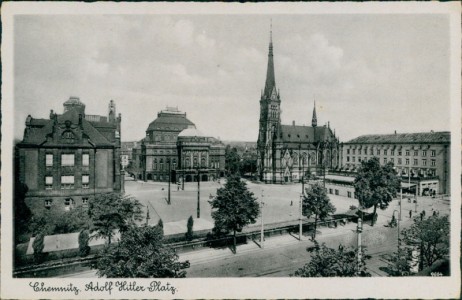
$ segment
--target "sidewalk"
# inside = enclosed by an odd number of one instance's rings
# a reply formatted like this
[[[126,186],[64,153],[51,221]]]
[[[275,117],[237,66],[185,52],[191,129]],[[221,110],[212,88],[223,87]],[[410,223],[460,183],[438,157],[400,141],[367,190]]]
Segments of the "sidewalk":
[[[270,237],[266,237],[263,246],[263,250],[260,246],[260,239],[254,240],[256,241],[248,240],[248,244],[237,245],[236,255],[232,252],[231,247],[221,248],[207,248],[179,254],[179,260],[184,261],[188,260],[191,264],[201,264],[213,260],[223,259],[245,255],[254,252],[277,248],[300,243],[306,244],[307,247],[315,245],[313,241],[312,241],[310,236],[303,235],[300,242],[298,238],[298,234],[294,235],[290,234],[285,234],[283,235]],[[344,226],[340,226],[336,228],[332,228],[324,227],[318,228],[317,240],[321,243],[328,239],[346,234],[356,232],[356,223],[349,223]]]

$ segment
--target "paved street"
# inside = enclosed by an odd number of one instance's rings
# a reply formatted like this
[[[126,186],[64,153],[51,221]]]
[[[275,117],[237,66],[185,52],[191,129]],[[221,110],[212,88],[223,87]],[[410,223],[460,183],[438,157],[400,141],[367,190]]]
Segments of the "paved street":
[[[238,246],[236,255],[228,248],[217,249],[203,248],[199,250],[180,254],[180,261],[190,260],[191,266],[187,271],[187,277],[250,277],[269,276],[284,277],[292,274],[309,260],[309,254],[305,249],[314,244],[304,236],[301,242],[296,236],[286,235],[267,238],[263,249],[258,245],[259,241],[254,242],[249,240],[247,244]],[[160,215],[165,223],[188,218],[191,214],[195,213],[197,197],[197,185],[189,184],[185,185],[185,191],[172,192],[172,205],[168,205],[162,198],[166,195],[166,183],[145,183],[131,181],[127,183],[127,193],[137,197],[143,204],[148,205]],[[395,199],[386,210],[378,210],[378,222],[373,228],[368,223],[364,224],[363,245],[367,247],[367,251],[372,257],[368,262],[368,268],[373,276],[387,276],[383,269],[387,265],[382,255],[396,251],[397,243],[397,228],[384,227],[390,220],[393,214],[398,217],[400,209],[399,200]],[[296,202],[291,206],[290,199],[298,199],[301,185],[271,185],[248,183],[248,188],[257,195],[262,193],[265,204],[265,224],[270,220],[277,222],[296,219],[298,215]],[[427,217],[435,210],[443,214],[449,213],[449,201],[437,198],[419,197],[417,205],[417,213],[415,204],[404,197],[401,209],[402,214],[401,229],[408,227],[412,224],[412,220],[409,216],[409,210],[414,217],[425,209]],[[356,223],[350,223],[336,228],[320,228],[321,233],[318,237],[318,242],[324,242],[330,247],[337,247],[340,242],[346,246],[356,246]],[[219,185],[215,182],[201,183],[201,217],[211,221],[208,195],[214,194]],[[356,205],[358,200],[329,195],[338,212],[346,212],[350,205]],[[96,277],[95,271],[89,271],[68,275],[65,277],[84,278]],[[158,222],[151,211],[150,225]]]

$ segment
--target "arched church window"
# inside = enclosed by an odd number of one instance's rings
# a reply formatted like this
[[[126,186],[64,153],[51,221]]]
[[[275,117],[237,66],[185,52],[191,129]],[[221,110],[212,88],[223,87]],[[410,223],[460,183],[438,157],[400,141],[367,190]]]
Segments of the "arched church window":
[[[202,167],[206,167],[206,160],[207,159],[203,158],[201,160],[201,165]]]

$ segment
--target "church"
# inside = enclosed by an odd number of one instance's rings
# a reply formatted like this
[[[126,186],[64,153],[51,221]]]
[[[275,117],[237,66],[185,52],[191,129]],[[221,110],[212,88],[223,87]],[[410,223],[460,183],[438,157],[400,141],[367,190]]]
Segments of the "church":
[[[311,126],[297,125],[293,121],[292,125],[281,125],[281,100],[279,92],[276,86],[273,53],[272,32],[270,32],[270,39],[266,80],[265,87],[261,94],[260,105],[259,132],[257,144],[258,157],[257,162],[258,176],[261,181],[267,183],[276,183],[299,182],[313,175],[322,176],[330,169],[338,169],[340,150],[339,139],[331,129],[329,124],[321,126],[317,125],[316,107],[314,103]]]

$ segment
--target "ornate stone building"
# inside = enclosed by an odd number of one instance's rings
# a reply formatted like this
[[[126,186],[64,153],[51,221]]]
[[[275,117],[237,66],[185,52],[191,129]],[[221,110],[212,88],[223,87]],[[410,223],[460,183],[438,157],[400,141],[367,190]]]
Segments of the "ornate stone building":
[[[120,170],[120,135],[121,115],[116,116],[116,108],[114,102],[110,100],[108,116],[90,115],[85,114],[85,105],[76,97],[72,97],[64,103],[64,113],[59,115],[51,110],[49,119],[36,119],[29,115],[26,120],[23,140],[15,146],[15,168],[20,181],[27,185],[26,204],[34,211],[55,207],[68,210],[77,205],[84,205],[98,193],[117,192],[123,191],[123,177]]]
[[[204,181],[212,180],[224,175],[224,145],[218,140],[212,137],[208,137],[199,132],[191,121],[187,119],[186,114],[175,108],[167,107],[167,109],[159,112],[156,119],[150,123],[146,132],[146,137],[141,142],[140,146],[133,149],[132,165],[129,171],[134,177],[141,180],[166,181],[170,179],[173,182],[182,181],[197,181],[197,170],[200,169],[201,180]]]
[[[292,125],[281,125],[281,100],[279,92],[276,87],[273,57],[273,45],[271,36],[269,47],[268,62],[265,87],[261,94],[260,106],[259,132],[257,146],[258,156],[257,163],[258,173],[261,181],[268,183],[299,182],[303,174],[312,173],[319,175],[323,174],[327,169],[336,168],[339,162],[339,141],[329,124],[317,127],[316,107],[314,106],[311,126]]]

